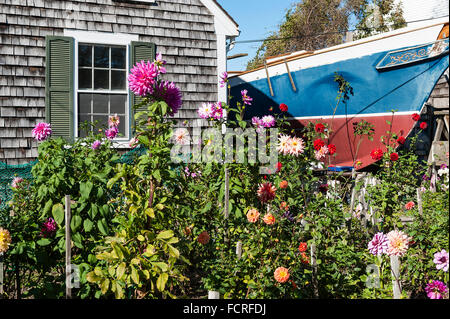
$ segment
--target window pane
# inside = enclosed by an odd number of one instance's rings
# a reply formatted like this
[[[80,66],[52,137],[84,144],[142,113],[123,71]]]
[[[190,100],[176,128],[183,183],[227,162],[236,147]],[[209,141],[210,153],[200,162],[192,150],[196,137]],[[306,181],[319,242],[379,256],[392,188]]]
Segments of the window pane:
[[[87,134],[86,130],[91,131],[91,126],[92,125],[84,123],[87,121],[89,124],[91,121],[91,119],[89,115],[83,114],[79,114],[78,121],[79,132],[78,135],[80,137],[86,137],[87,135]]]
[[[126,56],[126,52],[125,48],[121,48],[113,47],[111,49],[111,68],[124,69],[126,68],[125,60]]]
[[[93,118],[93,122],[96,123],[94,133],[97,133],[99,128],[103,129],[106,129],[108,126],[108,116],[106,115],[94,115]],[[95,122],[98,121],[97,123]]]
[[[103,46],[95,46],[94,49],[94,66],[96,67],[100,67],[109,68],[109,47]]]
[[[126,72],[124,71],[113,71],[112,69],[111,74],[111,90],[125,90],[126,88],[126,82],[125,80],[126,76]]]
[[[79,61],[78,59],[79,66],[84,66],[91,67],[92,65],[92,46],[88,45],[79,45],[78,56]]]
[[[110,99],[110,110],[111,114],[125,114],[125,109],[126,95],[119,95],[113,94],[115,95],[111,95]]]
[[[92,70],[90,69],[79,69],[78,80],[78,85],[79,89],[92,89]]]
[[[104,94],[93,94],[93,113],[99,114],[98,113],[108,114],[108,95]]]
[[[94,70],[94,89],[109,89],[109,71],[107,70]]]
[[[125,117],[123,116],[119,116],[119,119],[120,121],[118,129],[119,129],[119,133],[123,134],[124,136],[126,135],[125,132]]]
[[[90,113],[92,112],[91,107],[92,94],[87,94],[81,93],[83,94],[79,94],[78,102],[79,106],[79,112],[82,113]]]

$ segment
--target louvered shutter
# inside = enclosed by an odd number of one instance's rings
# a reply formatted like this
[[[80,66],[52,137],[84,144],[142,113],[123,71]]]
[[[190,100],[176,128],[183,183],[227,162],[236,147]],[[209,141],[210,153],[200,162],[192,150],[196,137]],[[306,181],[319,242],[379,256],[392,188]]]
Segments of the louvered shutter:
[[[138,62],[143,61],[141,60],[148,61],[153,61],[156,57],[156,45],[153,43],[131,41],[130,64],[130,69]],[[130,122],[131,126],[135,127],[135,123],[134,114],[140,111],[146,110],[146,108],[140,108],[134,111],[134,106],[142,101],[142,98],[136,95],[130,91],[130,98],[131,112],[130,110],[131,117]]]
[[[74,125],[73,121],[74,111],[73,102],[74,82],[73,78],[74,66],[74,41],[72,37],[52,36],[46,36],[46,121],[51,124],[52,132],[52,136],[58,137],[62,137],[69,142],[73,142],[74,132]]]

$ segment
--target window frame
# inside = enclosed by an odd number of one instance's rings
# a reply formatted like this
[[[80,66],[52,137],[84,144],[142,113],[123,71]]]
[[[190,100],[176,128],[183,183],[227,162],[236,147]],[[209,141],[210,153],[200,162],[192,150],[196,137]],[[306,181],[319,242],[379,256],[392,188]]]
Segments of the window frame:
[[[115,138],[114,141],[125,147],[128,147],[128,142],[132,139],[131,128],[131,118],[132,114],[131,107],[131,95],[127,85],[124,91],[102,90],[95,91],[94,89],[90,90],[78,89],[78,49],[80,44],[115,46],[122,46],[126,48],[126,73],[125,75],[127,80],[130,68],[131,41],[138,41],[138,35],[117,33],[116,34],[100,32],[88,31],[64,30],[64,36],[71,36],[74,40],[74,66],[73,75],[74,87],[73,102],[74,100],[73,111],[74,139],[79,139],[78,114],[79,116],[78,93],[119,94],[127,93],[125,110],[126,114],[125,132],[119,132],[125,136]]]

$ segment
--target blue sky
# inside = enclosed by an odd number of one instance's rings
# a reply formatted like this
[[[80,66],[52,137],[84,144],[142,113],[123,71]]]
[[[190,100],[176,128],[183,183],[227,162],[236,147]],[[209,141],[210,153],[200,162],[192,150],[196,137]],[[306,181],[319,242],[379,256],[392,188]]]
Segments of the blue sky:
[[[287,9],[293,4],[300,2],[297,0],[217,0],[220,4],[233,18],[238,24],[241,32],[240,36],[236,39],[238,41],[260,39],[267,37],[271,31],[276,31],[283,20]],[[228,70],[236,71],[245,70],[248,61],[254,57],[257,49],[262,42],[257,43],[241,44],[237,43],[232,51],[229,52],[229,56],[240,53],[248,53],[248,56],[228,61]]]

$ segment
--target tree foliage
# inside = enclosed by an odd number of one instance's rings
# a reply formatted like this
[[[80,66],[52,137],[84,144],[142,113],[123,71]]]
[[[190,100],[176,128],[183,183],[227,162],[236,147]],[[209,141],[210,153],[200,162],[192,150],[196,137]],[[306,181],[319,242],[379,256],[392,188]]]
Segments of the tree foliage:
[[[350,24],[356,23],[356,37],[361,38],[392,29],[396,29],[405,25],[401,4],[395,4],[395,0],[304,0],[289,8],[278,30],[271,32],[258,49],[254,58],[248,62],[247,69],[249,70],[262,65],[267,57],[302,50],[316,50],[336,45],[342,43]]]

